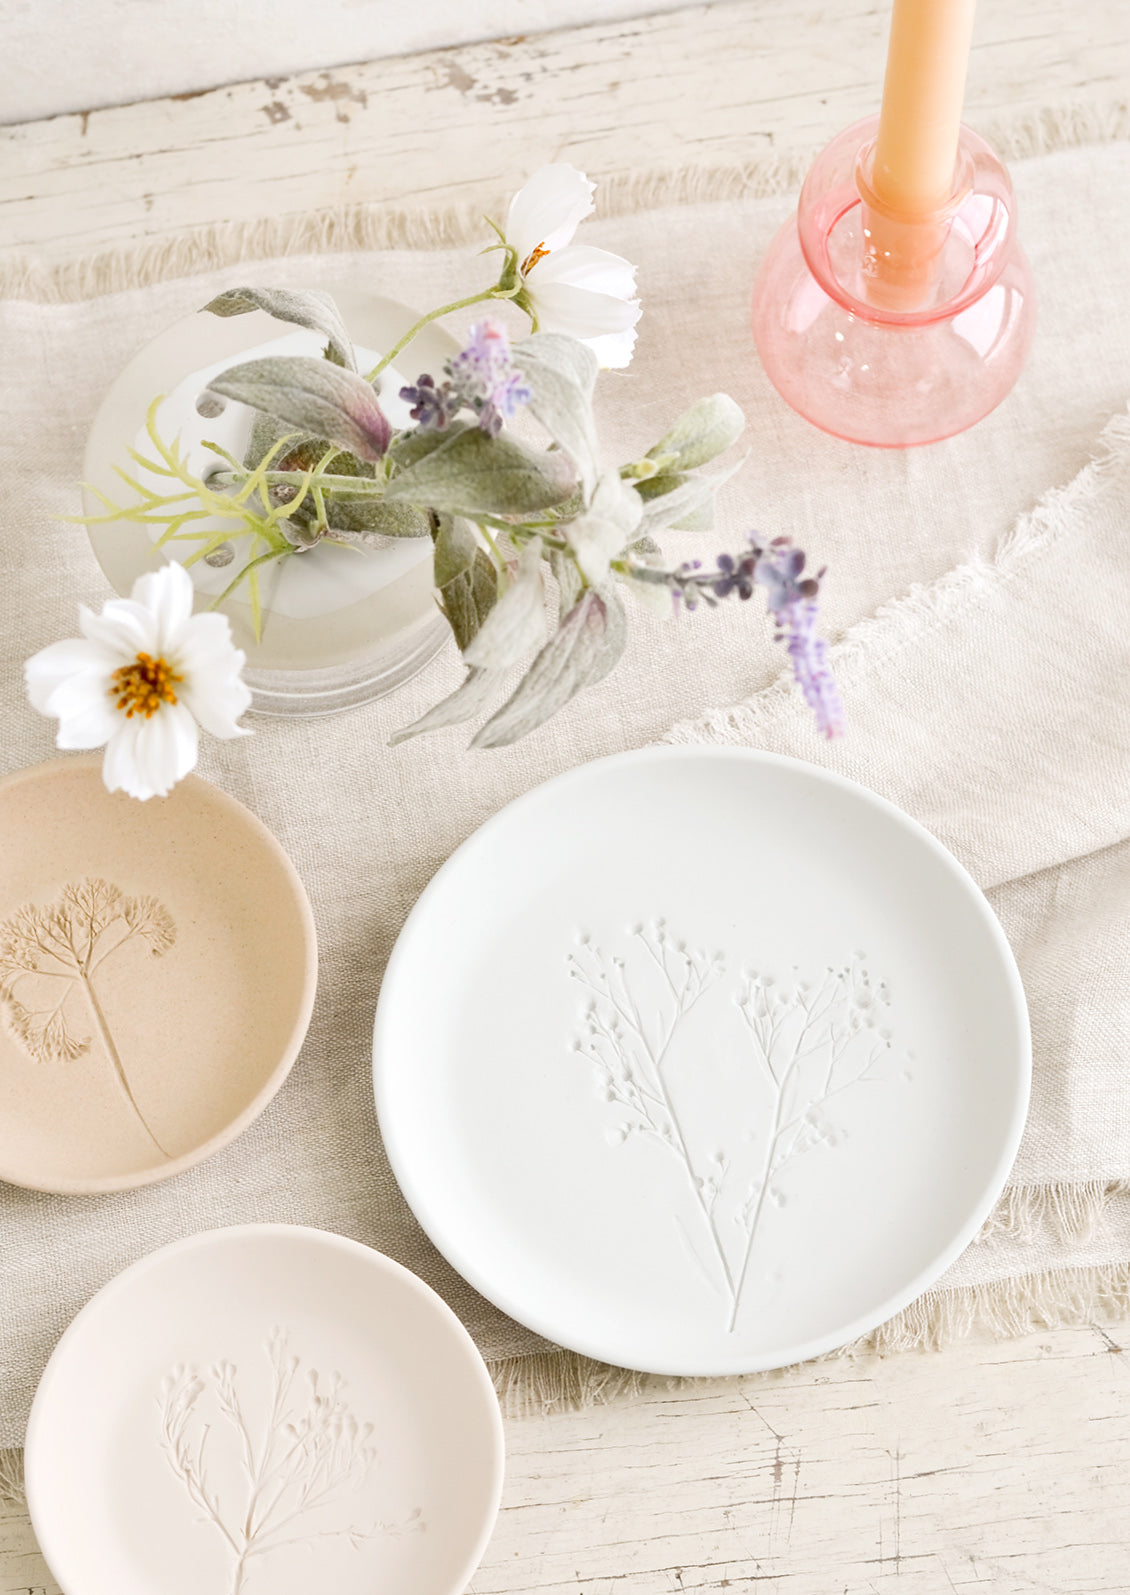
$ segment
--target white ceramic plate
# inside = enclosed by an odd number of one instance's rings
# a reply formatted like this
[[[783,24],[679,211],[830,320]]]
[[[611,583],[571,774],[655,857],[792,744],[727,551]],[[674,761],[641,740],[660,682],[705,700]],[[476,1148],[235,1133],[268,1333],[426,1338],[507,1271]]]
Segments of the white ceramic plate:
[[[776,1367],[826,1351],[879,1324],[931,1284],[973,1237],[1003,1186],[1023,1129],[1031,1070],[1026,1006],[1011,952],[984,897],[948,852],[913,820],[863,788],[798,761],[738,750],[656,749],[589,764],[530,792],[484,826],[443,867],[408,918],[385,977],[375,1024],[375,1091],[384,1142],[407,1199],[434,1243],[478,1290],[521,1323],[566,1346],[612,1363],[669,1374],[712,1375]]]
[[[502,1433],[496,1398],[483,1362],[462,1325],[436,1294],[403,1267],[354,1241],[313,1229],[265,1224],[209,1232],[156,1251],[115,1278],[76,1316],[47,1365],[32,1408],[25,1455],[29,1512],[44,1556],[65,1595],[374,1595],[460,1595],[483,1552],[497,1512],[502,1476]]]

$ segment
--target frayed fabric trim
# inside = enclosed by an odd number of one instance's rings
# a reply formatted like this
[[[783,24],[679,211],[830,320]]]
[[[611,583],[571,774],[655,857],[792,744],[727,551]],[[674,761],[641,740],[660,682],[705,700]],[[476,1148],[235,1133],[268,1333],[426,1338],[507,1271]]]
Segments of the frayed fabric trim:
[[[21,1450],[0,1448],[0,1505],[18,1505],[24,1502],[23,1457]]]
[[[1080,1328],[1099,1322],[1117,1322],[1130,1311],[1130,1266],[1130,1262],[1083,1268],[1064,1268],[956,1290],[928,1292],[879,1328],[817,1361],[940,1349],[977,1335],[995,1339],[1012,1339],[1051,1329]],[[642,1375],[559,1350],[510,1359],[491,1367],[504,1416],[519,1419],[565,1410],[578,1410],[664,1389],[701,1385],[705,1381]]]
[[[918,648],[927,634],[948,624],[956,614],[973,612],[1003,583],[1010,582],[1029,560],[1071,533],[1079,510],[1111,486],[1130,476],[1130,405],[1127,412],[1114,416],[1103,430],[1090,463],[1063,486],[1048,493],[1032,511],[1018,520],[991,559],[980,559],[958,566],[930,584],[917,584],[847,630],[828,650],[828,662],[842,693],[848,696],[856,683],[889,665],[908,649]],[[663,744],[760,746],[780,723],[809,713],[791,671],[785,671],[774,682],[749,699],[677,724],[658,740]],[[1003,882],[981,876],[978,882],[984,890]]]
[[[210,225],[53,266],[19,255],[0,265],[0,297],[44,303],[70,303],[257,260],[307,253],[343,253],[389,249],[450,249],[483,240],[483,219],[479,204],[459,204],[435,209],[399,207],[355,206]],[[608,218],[664,207],[764,198],[791,193],[799,188],[818,150],[802,149],[745,163],[663,169],[607,179],[598,188],[598,215]],[[1130,139],[1130,102],[1118,101],[1097,107],[1074,102],[980,125],[976,129],[1010,162],[1086,145]]]
[[[1041,1185],[1016,1185],[1008,1188],[980,1232],[975,1243],[991,1246],[995,1241],[1028,1244],[1048,1239],[1064,1242],[1085,1242],[1093,1237],[1113,1200],[1130,1195],[1130,1181],[1118,1180]]]

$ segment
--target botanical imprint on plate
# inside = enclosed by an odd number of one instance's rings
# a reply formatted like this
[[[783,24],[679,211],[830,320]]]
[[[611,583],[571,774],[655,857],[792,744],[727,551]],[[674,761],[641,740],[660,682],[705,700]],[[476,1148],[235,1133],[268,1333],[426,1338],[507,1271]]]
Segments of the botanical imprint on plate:
[[[770,1212],[787,1202],[780,1178],[787,1168],[817,1147],[834,1148],[846,1134],[832,1107],[847,1094],[881,1078],[874,1070],[893,1044],[886,1022],[890,999],[885,984],[872,978],[862,953],[809,981],[793,969],[788,978],[746,967],[730,975],[725,954],[692,948],[672,935],[662,919],[632,928],[624,953],[609,954],[583,933],[567,960],[571,977],[585,990],[581,1032],[573,1048],[590,1060],[599,1094],[617,1113],[608,1138],[620,1144],[639,1137],[659,1144],[682,1171],[693,1197],[697,1238],[708,1249],[704,1267],[726,1300],[727,1330],[735,1331],[761,1232]],[[699,1005],[712,989],[714,1029],[698,1032],[702,1072],[717,1078],[720,1067],[755,1072],[755,1081],[733,1075],[722,1122],[710,1122],[710,1098],[677,1079],[671,1065],[676,1040],[685,1040]],[[736,1010],[733,1039],[717,1037],[718,1004],[728,998]],[[676,1212],[676,1220],[701,1263],[701,1245]],[[764,1108],[740,1123],[741,1110],[753,1101],[752,1090]]]
[[[203,1370],[178,1364],[162,1382],[160,1397],[160,1444],[199,1519],[212,1525],[227,1547],[232,1567],[226,1595],[242,1595],[265,1560],[286,1547],[312,1549],[321,1540],[344,1540],[356,1549],[368,1539],[423,1530],[425,1526],[419,1508],[401,1522],[327,1522],[324,1512],[357,1497],[377,1460],[372,1423],[360,1422],[347,1404],[341,1375],[303,1368],[300,1357],[290,1353],[286,1333],[277,1329],[265,1344],[270,1376],[223,1361]]]
[[[96,1034],[109,1058],[116,1082],[137,1123],[164,1157],[171,1156],[153,1131],[136,1100],[97,990],[96,973],[130,942],[145,946],[152,957],[161,957],[175,944],[176,926],[167,909],[153,896],[129,896],[104,879],[90,878],[66,885],[55,900],[44,908],[28,903],[0,925],[0,997],[9,1029],[33,1060],[50,1065],[70,1062],[89,1052]]]

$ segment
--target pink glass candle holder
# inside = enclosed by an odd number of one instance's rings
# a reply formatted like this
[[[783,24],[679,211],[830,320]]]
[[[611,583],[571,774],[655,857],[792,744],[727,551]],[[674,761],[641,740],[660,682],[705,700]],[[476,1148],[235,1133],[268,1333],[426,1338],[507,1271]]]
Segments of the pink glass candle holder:
[[[1016,238],[1015,201],[1008,173],[983,140],[966,127],[961,129],[954,194],[946,206],[910,223],[885,211],[870,187],[877,116],[845,129],[817,158],[802,188],[796,216],[775,236],[759,274],[753,298],[753,335],[767,374],[786,401],[805,418],[836,437],[873,446],[902,447],[937,441],[966,429],[990,412],[1011,390],[1026,360],[1035,327],[1035,295],[1030,269]]]

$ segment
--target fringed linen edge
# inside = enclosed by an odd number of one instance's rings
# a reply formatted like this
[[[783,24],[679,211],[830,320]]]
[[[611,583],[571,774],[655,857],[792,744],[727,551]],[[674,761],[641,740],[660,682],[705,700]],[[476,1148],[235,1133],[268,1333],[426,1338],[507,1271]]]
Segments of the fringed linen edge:
[[[871,1332],[816,1361],[939,1350],[977,1335],[996,1340],[1016,1339],[1032,1333],[1117,1322],[1130,1312],[1130,1261],[1079,1268],[1062,1268],[981,1285],[927,1292],[901,1312]],[[701,1385],[702,1380],[646,1375],[600,1363],[561,1348],[490,1364],[503,1415],[513,1421],[563,1411],[578,1411],[651,1391]]]
[[[1008,580],[1026,561],[1070,530],[1077,511],[1130,472],[1130,406],[1107,423],[1096,445],[1092,459],[1067,484],[1053,489],[1004,536],[994,558],[969,560],[930,583],[917,583],[846,630],[828,649],[828,662],[842,691],[892,661],[908,647],[917,647],[929,632],[948,623],[953,616],[985,600],[998,583]],[[794,716],[810,717],[791,671],[785,671],[771,684],[745,700],[675,724],[658,741],[663,744],[760,746],[768,732]],[[980,880],[983,888],[1000,882]]]
[[[306,253],[343,253],[389,249],[434,249],[459,247],[483,238],[482,208],[479,204],[458,203],[436,208],[366,205],[262,217],[244,222],[215,223],[51,266],[16,253],[0,263],[0,297],[44,303],[69,303],[248,262]],[[606,179],[598,187],[598,215],[607,219],[658,207],[770,197],[798,189],[817,150],[799,149],[744,162],[659,169]],[[1008,162],[1081,146],[1130,139],[1130,102],[1120,100],[1097,106],[1073,102],[983,122],[977,128]]]
[[[5,1449],[0,1447],[0,1506],[9,1505],[22,1505],[24,1501],[23,1454],[21,1450],[13,1448]]]

